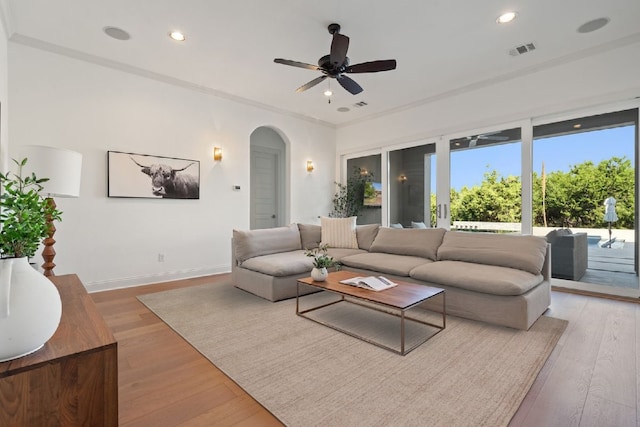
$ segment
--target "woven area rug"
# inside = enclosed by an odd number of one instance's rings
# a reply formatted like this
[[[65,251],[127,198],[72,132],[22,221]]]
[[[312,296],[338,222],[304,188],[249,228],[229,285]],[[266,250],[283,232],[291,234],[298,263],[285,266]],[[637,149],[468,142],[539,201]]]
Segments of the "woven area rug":
[[[566,321],[543,316],[526,332],[448,316],[446,329],[404,357],[295,315],[295,299],[273,303],[244,292],[226,282],[172,290],[138,297],[144,304],[285,424],[292,426],[499,426],[508,424],[567,325]],[[345,303],[340,303],[317,315],[327,319],[350,323],[352,327],[379,340],[398,339],[399,325],[397,318]],[[314,304],[333,296],[322,293],[302,297],[301,304]],[[408,342],[429,331],[423,326],[407,328]]]

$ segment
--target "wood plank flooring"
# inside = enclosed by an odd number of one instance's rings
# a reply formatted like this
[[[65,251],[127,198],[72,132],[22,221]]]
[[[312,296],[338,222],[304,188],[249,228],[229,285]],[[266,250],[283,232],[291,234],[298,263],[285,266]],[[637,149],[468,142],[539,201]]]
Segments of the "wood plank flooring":
[[[178,425],[201,426],[280,426],[279,421],[219,370],[137,300],[136,296],[176,288],[229,280],[227,274],[90,294],[118,340],[120,426],[174,426]],[[548,315],[569,320],[569,325],[510,424],[515,426],[640,426],[640,326],[640,304],[553,291],[552,302]]]

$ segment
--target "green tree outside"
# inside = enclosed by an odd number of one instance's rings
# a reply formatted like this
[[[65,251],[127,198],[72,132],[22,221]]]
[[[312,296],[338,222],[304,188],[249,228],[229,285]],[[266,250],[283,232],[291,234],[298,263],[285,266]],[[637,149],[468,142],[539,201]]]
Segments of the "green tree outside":
[[[568,172],[556,171],[546,174],[545,198],[547,227],[605,228],[609,225],[604,220],[604,200],[612,195],[617,201],[616,208],[618,219],[614,227],[624,229],[634,229],[635,195],[635,172],[630,160],[625,157],[613,157],[596,164],[589,161],[572,166]],[[521,177],[513,176],[501,177],[497,171],[493,170],[485,173],[482,183],[471,187],[464,187],[458,191],[451,188],[450,201],[452,219],[460,221],[503,222],[520,222],[522,217],[521,212]],[[534,172],[533,177],[533,218],[534,226],[543,226],[542,177]],[[435,195],[432,195],[431,208],[432,222],[436,219]]]

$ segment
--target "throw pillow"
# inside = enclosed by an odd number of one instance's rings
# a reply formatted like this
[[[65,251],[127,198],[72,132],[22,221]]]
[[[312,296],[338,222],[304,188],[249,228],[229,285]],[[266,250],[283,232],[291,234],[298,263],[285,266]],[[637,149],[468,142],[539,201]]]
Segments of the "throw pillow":
[[[321,217],[321,245],[327,245],[334,248],[351,248],[356,249],[358,248],[358,244],[356,232],[356,221],[357,217],[344,218],[331,218]]]
[[[300,235],[301,241],[301,245],[303,249],[313,249],[318,247],[321,240],[321,226],[312,224],[298,224]]]
[[[390,223],[390,228],[396,228],[400,229],[404,228],[402,224],[400,223],[392,223],[391,225]]]
[[[416,222],[412,221],[411,224],[412,228],[419,229],[426,229],[427,227],[425,223],[423,222]]]
[[[369,251],[372,244],[374,240],[377,235],[380,225],[378,224],[366,224],[356,226],[356,235],[358,243],[359,248],[364,250]]]

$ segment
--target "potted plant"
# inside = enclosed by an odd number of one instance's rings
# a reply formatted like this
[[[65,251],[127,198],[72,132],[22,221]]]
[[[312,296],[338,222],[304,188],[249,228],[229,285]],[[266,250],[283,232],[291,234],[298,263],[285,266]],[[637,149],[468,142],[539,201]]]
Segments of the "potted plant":
[[[345,218],[358,215],[364,207],[364,200],[367,187],[370,186],[373,179],[373,173],[366,173],[362,168],[355,166],[350,177],[348,179],[346,184],[336,183],[338,190],[334,195],[333,200],[333,210],[329,213],[329,217]]]
[[[326,280],[328,273],[327,269],[336,265],[337,263],[334,258],[328,255],[328,245],[325,244],[313,249],[309,249],[305,251],[305,255],[313,258],[313,263],[314,267],[311,272],[311,277],[316,281],[322,281]]]
[[[49,233],[49,220],[61,220],[61,212],[56,209],[43,197],[38,192],[43,189],[42,183],[48,181],[48,178],[37,178],[34,174],[22,178],[22,171],[27,162],[26,158],[21,161],[13,160],[19,169],[17,174],[0,174],[0,181],[3,191],[0,197],[0,254],[2,258],[13,258],[30,257],[34,255],[41,242]]]
[[[61,301],[56,286],[28,264],[28,257],[34,255],[40,243],[49,233],[50,220],[60,220],[61,213],[43,197],[39,193],[46,178],[38,178],[34,175],[22,177],[23,168],[28,163],[26,158],[21,161],[14,161],[18,168],[18,173],[0,174],[0,184],[2,191],[0,198],[0,362],[23,356],[39,349],[53,334],[57,328],[61,315]]]

